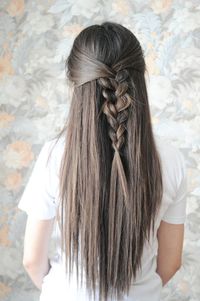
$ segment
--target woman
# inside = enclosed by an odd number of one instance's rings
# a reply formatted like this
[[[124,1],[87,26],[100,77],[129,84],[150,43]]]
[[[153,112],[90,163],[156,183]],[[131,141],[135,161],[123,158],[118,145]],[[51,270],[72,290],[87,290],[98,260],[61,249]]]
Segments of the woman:
[[[46,142],[42,148],[29,181],[17,207],[27,212],[28,216],[25,235],[23,264],[32,280],[41,291],[40,301],[63,300],[109,300],[156,301],[160,300],[161,289],[180,268],[183,244],[186,201],[186,171],[184,158],[179,150],[153,134],[145,78],[146,67],[143,52],[139,42],[131,31],[119,24],[112,22],[104,22],[103,24],[90,26],[81,31],[74,41],[71,51],[66,62],[67,75],[74,87],[70,110],[66,124],[58,137]],[[48,259],[48,247],[54,224],[58,241],[57,252],[54,258]]]

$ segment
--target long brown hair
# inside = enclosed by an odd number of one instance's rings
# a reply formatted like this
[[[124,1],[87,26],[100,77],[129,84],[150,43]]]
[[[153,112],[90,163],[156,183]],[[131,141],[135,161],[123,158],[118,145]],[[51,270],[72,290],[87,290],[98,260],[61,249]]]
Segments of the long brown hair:
[[[109,297],[120,298],[121,294],[128,293],[131,284],[141,266],[141,261],[144,243],[149,241],[151,230],[154,231],[154,222],[161,202],[163,190],[161,165],[153,135],[148,98],[144,74],[146,69],[143,51],[138,40],[132,32],[120,24],[112,22],[105,22],[100,25],[92,25],[82,30],[75,39],[69,55],[66,61],[66,69],[67,77],[73,85],[73,92],[70,109],[66,123],[59,136],[64,134],[65,140],[65,146],[60,169],[60,221],[62,245],[66,261],[66,269],[70,274],[76,262],[77,273],[81,270],[81,276],[84,270],[86,278],[86,283],[89,294],[95,293],[97,285],[99,290],[99,300],[105,300]]]

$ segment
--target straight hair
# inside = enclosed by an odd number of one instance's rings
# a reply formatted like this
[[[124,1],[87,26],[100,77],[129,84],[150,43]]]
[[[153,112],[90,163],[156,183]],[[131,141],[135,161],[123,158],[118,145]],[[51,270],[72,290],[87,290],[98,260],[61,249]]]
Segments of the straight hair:
[[[145,243],[150,241],[151,231],[155,231],[155,220],[162,200],[163,188],[161,165],[153,134],[145,77],[146,68],[143,51],[137,38],[130,30],[120,24],[112,22],[105,22],[100,25],[92,25],[82,30],[75,39],[65,65],[67,78],[73,85],[73,92],[69,112],[66,123],[57,138],[64,136],[65,142],[64,151],[60,166],[59,183],[60,202],[58,218],[61,232],[61,245],[65,257],[66,271],[70,275],[76,265],[77,280],[81,271],[81,282],[84,273],[89,294],[95,296],[97,287],[99,292],[99,300],[106,301],[109,297],[121,300],[123,295],[128,293],[141,266],[142,255]]]

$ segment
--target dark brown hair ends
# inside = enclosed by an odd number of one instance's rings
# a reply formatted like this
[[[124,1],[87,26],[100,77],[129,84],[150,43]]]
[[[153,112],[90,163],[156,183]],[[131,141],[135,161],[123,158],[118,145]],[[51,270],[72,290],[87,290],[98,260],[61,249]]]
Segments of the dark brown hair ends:
[[[144,74],[146,69],[143,52],[139,42],[133,33],[122,25],[112,22],[105,22],[100,25],[92,25],[82,30],[75,39],[66,63],[67,78],[74,84],[70,109],[65,126],[60,134],[65,134],[65,147],[60,170],[60,221],[62,245],[66,261],[66,268],[69,273],[73,270],[75,262],[77,273],[85,274],[88,292],[94,296],[98,287],[100,300],[106,301],[110,297],[120,300],[120,296],[127,294],[141,265],[144,244],[149,241],[150,235],[154,228],[155,218],[161,203],[163,189],[161,165],[153,135],[148,98]]]

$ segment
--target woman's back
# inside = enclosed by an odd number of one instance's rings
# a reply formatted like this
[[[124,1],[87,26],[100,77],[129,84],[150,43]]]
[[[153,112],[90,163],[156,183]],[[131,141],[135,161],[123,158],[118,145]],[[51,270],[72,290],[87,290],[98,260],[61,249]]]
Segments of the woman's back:
[[[51,262],[52,266],[43,283],[41,300],[55,300],[59,294],[60,301],[66,299],[70,296],[70,300],[88,300],[91,294],[99,301],[122,300],[127,296],[128,300],[145,300],[158,301],[162,284],[170,279],[180,264],[183,228],[185,213],[185,170],[183,157],[177,149],[161,141],[153,135],[145,78],[146,67],[143,50],[137,38],[130,30],[119,24],[111,22],[105,22],[100,25],[93,25],[83,29],[75,39],[66,62],[67,75],[74,87],[67,121],[58,137],[60,139],[46,143],[41,152],[29,183],[21,200],[21,208],[32,203],[30,214],[41,220],[49,219],[48,223],[28,219],[25,241],[25,257],[29,271],[36,281],[41,286],[41,276],[47,273],[49,267],[47,260],[47,246],[53,218],[59,222],[60,236],[60,247],[62,251],[62,263]],[[67,287],[63,277],[65,266],[67,276],[74,266],[79,275],[83,273],[88,296],[75,296],[80,293],[87,294],[76,286],[76,281]],[[47,165],[46,161],[51,145],[56,142]],[[183,224],[174,228],[172,224]],[[157,234],[161,242],[158,247]]]
[[[46,219],[55,217],[59,202],[59,169],[64,148],[64,137],[61,137],[55,145],[55,139],[45,143],[40,153],[30,179],[18,205],[21,209],[26,211],[28,215],[41,219]],[[166,143],[163,139],[155,135],[155,139],[158,151],[161,159],[163,174],[164,191],[161,206],[155,224],[156,233],[162,219],[166,223],[178,224],[184,223],[185,219],[186,193],[186,183],[185,164],[182,155],[178,149],[170,143]],[[65,270],[65,260],[60,247],[60,229],[56,221],[54,231],[54,236],[57,246],[54,256],[51,260],[51,268],[48,274],[44,277],[43,282],[40,300],[49,301],[56,299],[60,301],[68,300],[73,301],[78,300],[85,301],[89,301],[89,296],[84,285],[85,281],[85,277],[83,277],[83,286],[79,288],[76,276],[76,269],[74,269],[72,277],[69,283]],[[162,285],[162,281],[159,275],[156,271],[157,263],[157,259],[158,243],[156,235],[151,235],[150,242],[145,244],[142,259],[142,268],[135,279],[132,283],[129,294],[121,297],[120,301],[126,300],[135,301],[155,301],[160,300],[160,296]],[[97,291],[96,300],[99,300]],[[46,164],[48,157],[49,159],[47,166]]]

